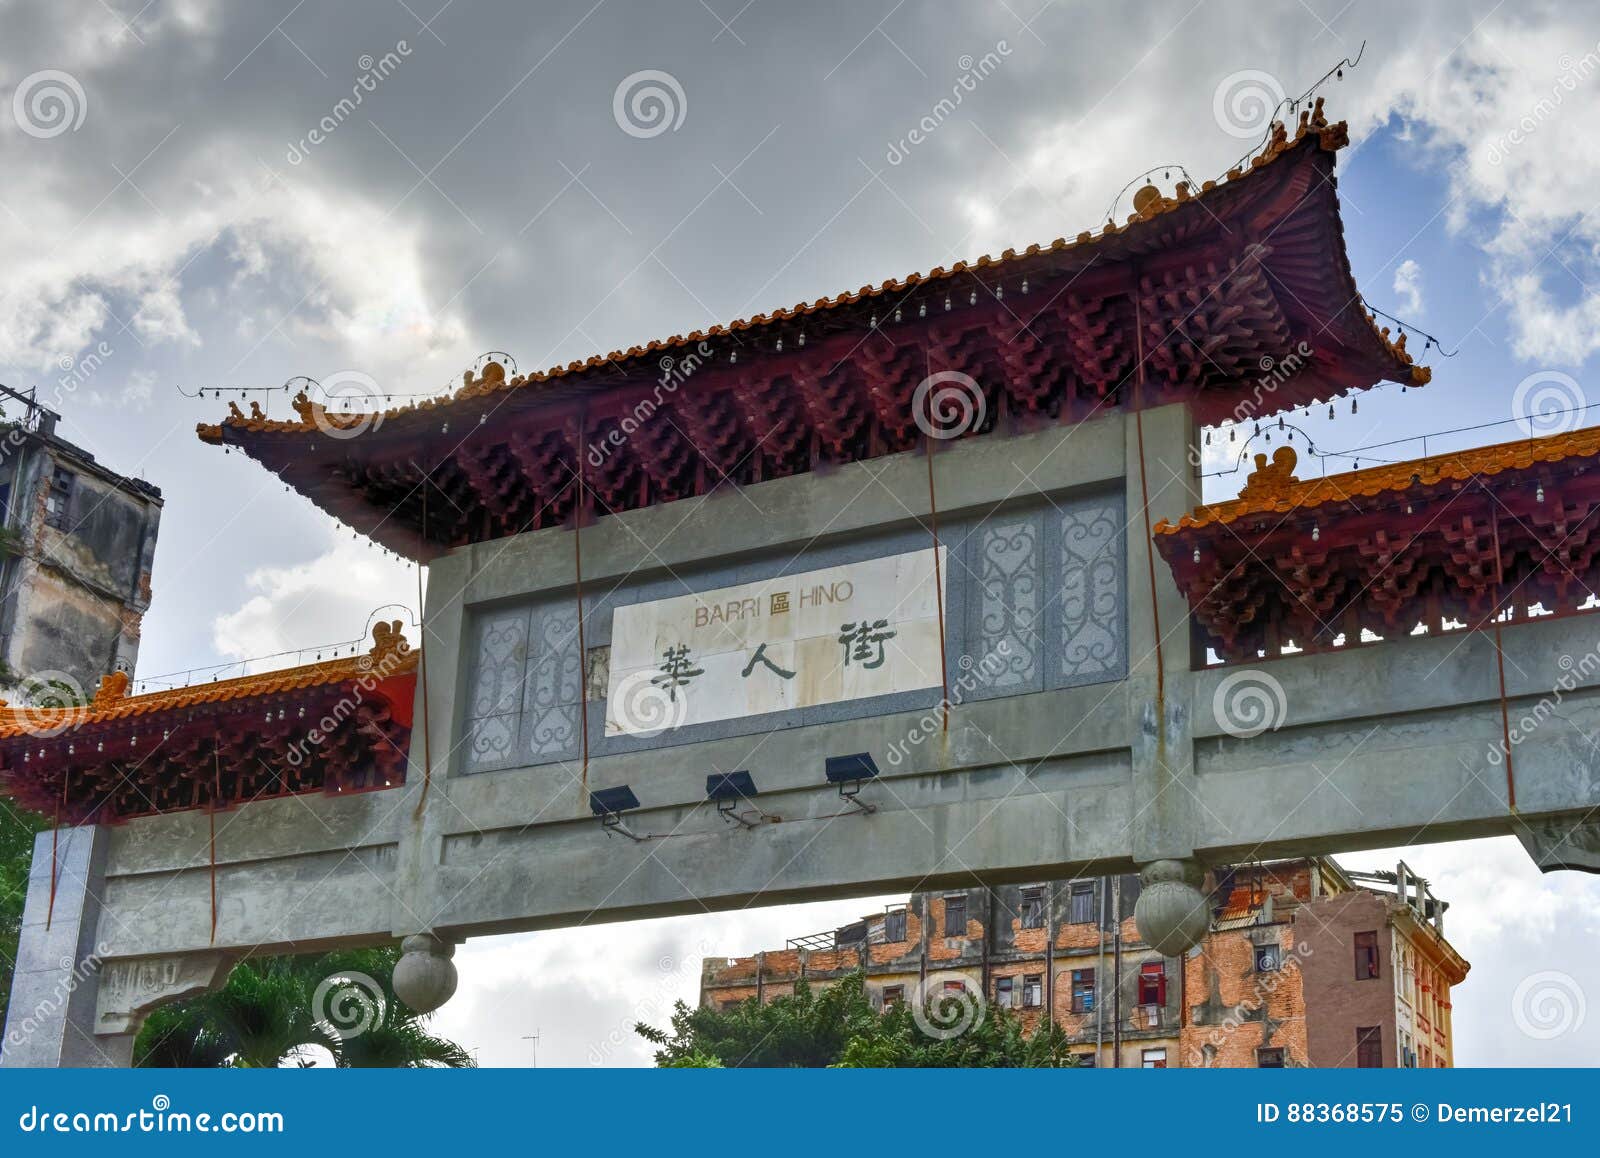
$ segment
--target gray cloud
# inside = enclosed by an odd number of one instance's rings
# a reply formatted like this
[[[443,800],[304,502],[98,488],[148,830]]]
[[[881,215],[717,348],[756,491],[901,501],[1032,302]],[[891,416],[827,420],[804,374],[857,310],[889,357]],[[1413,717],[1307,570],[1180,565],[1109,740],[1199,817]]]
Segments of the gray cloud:
[[[169,496],[141,672],[353,635],[362,609],[412,595],[417,579],[370,554],[258,469],[195,443],[191,427],[223,409],[176,393],[360,369],[394,392],[443,390],[486,348],[506,348],[529,370],[1098,225],[1119,188],[1148,165],[1181,162],[1198,178],[1218,175],[1246,146],[1213,115],[1217,88],[1247,69],[1294,93],[1370,38],[1361,66],[1330,91],[1332,115],[1350,119],[1358,147],[1342,163],[1359,166],[1364,135],[1394,115],[1448,187],[1440,218],[1459,229],[1485,211],[1505,222],[1484,233],[1486,272],[1520,356],[1581,360],[1600,340],[1600,298],[1583,285],[1597,226],[1586,215],[1600,162],[1591,141],[1600,83],[1583,64],[1596,47],[1578,12],[1546,4],[1507,14],[1484,2],[1142,5],[873,3],[445,3],[222,3],[112,0],[103,5],[4,4],[0,55],[0,235],[0,381],[40,388],[67,416],[66,431],[119,468],[151,476]],[[490,942],[463,952],[465,989],[440,1020],[493,1060],[514,1061],[527,1023],[544,1026],[549,1057],[583,1065],[597,1026],[618,1025],[661,980],[658,960],[697,952],[702,939],[738,954],[841,920],[862,906],[845,901],[825,920],[783,910],[636,930],[597,953],[589,931]],[[1578,961],[1596,913],[1593,891],[1566,892],[1581,919],[1511,940],[1494,933],[1506,907],[1482,881],[1453,894],[1462,914],[1453,931],[1478,968],[1456,1007],[1464,1059],[1546,1060],[1569,1046],[1508,1037],[1499,998],[1525,960]],[[643,69],[670,73],[684,92],[682,125],[650,137],[627,133],[613,117],[616,86]],[[81,127],[32,136],[12,113],[16,91],[42,70],[66,71],[84,92]],[[62,369],[105,342],[111,349],[90,381],[66,389]],[[1405,246],[1364,278],[1370,292],[1392,286]],[[1374,230],[1383,205],[1350,205],[1352,228]]]

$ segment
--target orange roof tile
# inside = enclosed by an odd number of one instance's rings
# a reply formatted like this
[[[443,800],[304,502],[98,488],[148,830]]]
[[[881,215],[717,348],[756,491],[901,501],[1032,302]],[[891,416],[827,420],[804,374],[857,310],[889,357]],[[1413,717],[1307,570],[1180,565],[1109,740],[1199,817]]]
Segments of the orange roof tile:
[[[1301,480],[1292,474],[1298,458],[1291,447],[1279,447],[1269,464],[1264,453],[1255,455],[1257,469],[1249,475],[1238,499],[1197,507],[1192,515],[1185,515],[1175,524],[1163,519],[1153,527],[1153,533],[1171,535],[1191,528],[1230,523],[1251,515],[1282,514],[1353,498],[1364,498],[1440,483],[1495,475],[1509,469],[1526,469],[1534,464],[1600,456],[1600,426],[1570,432],[1497,444],[1344,473],[1320,479]]]
[[[385,678],[406,674],[416,669],[420,656],[400,634],[401,621],[374,625],[374,647],[362,655],[133,696],[126,695],[131,679],[121,671],[104,677],[90,704],[59,707],[11,706],[0,700],[0,740],[27,735],[53,736],[70,729],[181,708],[264,696],[372,677]]]

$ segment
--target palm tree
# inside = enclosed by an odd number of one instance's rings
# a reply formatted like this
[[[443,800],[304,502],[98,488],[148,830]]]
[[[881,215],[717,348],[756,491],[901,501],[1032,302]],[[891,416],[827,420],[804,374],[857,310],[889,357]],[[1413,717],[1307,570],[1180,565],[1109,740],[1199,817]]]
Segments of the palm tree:
[[[310,1065],[310,1047],[325,1048],[339,1067],[472,1067],[476,1063],[460,1045],[426,1032],[424,1018],[405,1007],[393,993],[391,977],[400,952],[394,947],[334,953],[318,957],[283,957],[248,960],[235,967],[223,989],[153,1011],[135,1045],[136,1065],[148,1067],[222,1068],[275,1068],[287,1064]]]

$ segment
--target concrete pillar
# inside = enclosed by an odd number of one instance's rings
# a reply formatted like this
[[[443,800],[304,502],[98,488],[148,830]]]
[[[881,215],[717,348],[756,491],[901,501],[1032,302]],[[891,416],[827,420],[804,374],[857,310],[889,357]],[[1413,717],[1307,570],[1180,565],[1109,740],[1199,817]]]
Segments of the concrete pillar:
[[[1198,886],[1205,870],[1194,856],[1197,792],[1194,782],[1192,639],[1187,604],[1155,550],[1149,528],[1163,518],[1174,522],[1200,502],[1199,456],[1194,420],[1187,404],[1172,404],[1130,416],[1126,426],[1126,469],[1129,559],[1129,675],[1135,817],[1131,845],[1145,887],[1134,907],[1142,938],[1169,956],[1178,956],[1204,935],[1210,915]]]
[[[99,1068],[131,1066],[134,1041],[148,1013],[156,1006],[215,988],[224,982],[234,958],[216,950],[159,956],[112,958],[106,955],[104,895],[110,832],[104,825],[60,829],[53,856],[51,832],[36,837],[4,1039],[0,1039],[0,1067]],[[56,894],[51,905],[52,870]]]
[[[124,1067],[131,1064],[134,1032],[96,1033],[96,1008],[103,963],[96,944],[108,838],[104,825],[60,829],[58,847],[52,857],[52,832],[43,832],[36,837],[4,1039],[0,1043],[0,1067]],[[53,912],[50,901],[52,865],[56,876]]]

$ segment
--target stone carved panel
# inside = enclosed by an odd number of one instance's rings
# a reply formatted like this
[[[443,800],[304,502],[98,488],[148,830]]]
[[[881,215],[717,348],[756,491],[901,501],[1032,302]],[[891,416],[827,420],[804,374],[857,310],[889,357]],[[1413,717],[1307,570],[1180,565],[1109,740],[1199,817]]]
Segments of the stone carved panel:
[[[1054,667],[1051,680],[1053,686],[1071,686],[1124,678],[1127,669],[1126,560],[1127,554],[1123,502],[1112,499],[1100,501],[1080,501],[1064,505],[1059,515],[1059,629],[1051,654]]]
[[[103,966],[96,996],[95,1033],[100,1034],[136,1033],[147,1014],[158,1005],[187,997],[219,987],[225,981],[232,964],[231,958],[219,951],[172,956],[110,961]]]
[[[579,748],[581,682],[576,607],[546,606],[485,614],[475,621],[469,643],[468,695],[464,722],[462,770],[471,773],[571,757]]]
[[[579,747],[581,671],[578,637],[578,617],[575,608],[546,608],[535,613],[524,690],[522,747],[532,758],[564,758],[575,754]]]
[[[968,579],[972,585],[966,650],[986,677],[987,689],[993,694],[1037,689],[1041,648],[1041,525],[1037,514],[1020,520],[985,524],[975,534]]]

